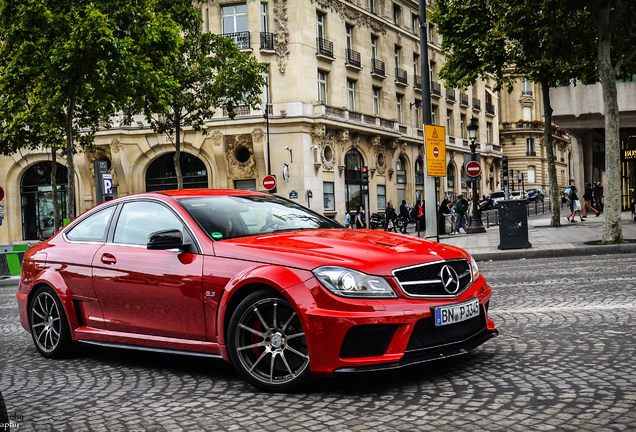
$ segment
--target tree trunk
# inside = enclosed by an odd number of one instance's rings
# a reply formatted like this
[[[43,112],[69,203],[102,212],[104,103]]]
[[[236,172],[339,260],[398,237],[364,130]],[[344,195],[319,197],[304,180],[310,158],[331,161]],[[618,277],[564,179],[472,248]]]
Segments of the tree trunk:
[[[66,115],[66,151],[68,174],[67,199],[67,218],[72,219],[76,216],[75,201],[75,173],[73,155],[74,157],[74,147],[73,124],[75,101],[75,95],[71,95],[69,98]]]
[[[605,173],[606,177],[603,234],[602,242],[606,244],[622,242],[621,203],[621,177],[619,112],[617,96],[616,76],[618,71],[614,67],[611,60],[612,40],[611,15],[613,11],[612,2],[603,2],[594,12],[598,35],[598,50],[597,67],[602,87],[605,118]]]
[[[554,158],[554,149],[552,131],[552,116],[553,110],[551,106],[549,91],[549,85],[547,81],[541,81],[544,110],[544,140],[548,165],[548,174],[550,190],[551,220],[551,226],[556,227],[560,226],[560,196],[557,177],[556,166]]]
[[[177,189],[183,189],[183,179],[180,162],[180,144],[181,118],[176,109],[174,114],[175,122],[175,135],[176,133],[175,142],[175,150],[176,148],[174,159],[175,168],[175,172],[177,177]]]
[[[60,227],[59,212],[59,204],[57,196],[57,183],[56,179],[57,171],[57,160],[56,147],[52,145],[51,150],[52,155],[51,159],[52,163],[51,168],[51,180],[52,200],[54,216],[53,215],[54,229],[54,234],[58,231]]]

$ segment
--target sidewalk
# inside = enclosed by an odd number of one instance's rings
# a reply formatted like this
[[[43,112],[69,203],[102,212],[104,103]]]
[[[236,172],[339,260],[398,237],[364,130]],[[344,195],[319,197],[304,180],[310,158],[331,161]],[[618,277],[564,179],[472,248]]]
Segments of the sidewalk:
[[[546,258],[551,257],[627,253],[636,253],[636,243],[628,243],[612,245],[589,245],[584,243],[602,240],[603,222],[604,216],[595,217],[594,213],[590,213],[584,222],[580,222],[577,216],[577,222],[573,223],[567,221],[566,217],[569,213],[569,209],[563,209],[561,213],[561,227],[550,227],[551,213],[546,213],[528,218],[528,239],[532,247],[527,249],[513,249],[499,250],[498,246],[500,242],[499,231],[499,226],[493,226],[486,229],[486,233],[472,234],[440,235],[440,242],[459,247],[467,251],[478,261],[493,260],[505,260],[529,258]],[[623,211],[621,215],[622,219],[622,230],[624,239],[636,240],[636,224],[633,220],[629,211]]]

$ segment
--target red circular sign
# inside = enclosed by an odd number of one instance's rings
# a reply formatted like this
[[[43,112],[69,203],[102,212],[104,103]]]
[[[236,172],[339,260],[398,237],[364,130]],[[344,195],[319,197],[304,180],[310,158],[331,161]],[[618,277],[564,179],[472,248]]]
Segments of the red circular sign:
[[[268,175],[263,178],[262,184],[265,189],[269,191],[275,188],[276,186],[276,178],[272,175]]]
[[[434,147],[433,152],[434,157],[439,157],[439,149],[436,147]]]
[[[482,168],[479,162],[475,161],[470,161],[466,166],[466,173],[471,177],[476,177],[480,175],[482,170]]]
[[[5,194],[3,189],[4,188],[0,187],[0,201],[2,201],[4,197]]]

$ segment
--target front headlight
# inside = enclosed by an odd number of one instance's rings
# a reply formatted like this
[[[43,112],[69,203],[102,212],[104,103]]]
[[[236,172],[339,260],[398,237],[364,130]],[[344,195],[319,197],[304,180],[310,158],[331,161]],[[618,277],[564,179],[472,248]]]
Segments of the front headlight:
[[[480,274],[478,268],[477,264],[473,257],[471,255],[470,257],[470,261],[472,277],[472,282],[474,282],[478,279]]]
[[[396,294],[386,280],[382,277],[370,275],[354,270],[342,267],[330,266],[325,266],[314,269],[313,273],[318,280],[330,291],[338,296],[350,298],[397,298]]]

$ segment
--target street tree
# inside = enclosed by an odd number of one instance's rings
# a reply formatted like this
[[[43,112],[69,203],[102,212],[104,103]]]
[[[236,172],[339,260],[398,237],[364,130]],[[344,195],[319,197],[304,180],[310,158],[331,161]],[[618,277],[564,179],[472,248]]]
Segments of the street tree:
[[[620,134],[619,111],[616,80],[636,73],[636,0],[588,0],[585,6],[591,15],[597,35],[597,45],[596,65],[599,75],[603,94],[605,130],[605,171],[606,179],[603,236],[602,243],[622,243],[621,204],[621,183]]]
[[[587,19],[586,11],[578,10],[573,0],[531,0],[520,2],[513,0],[439,0],[432,16],[442,37],[442,49],[447,59],[439,74],[449,87],[467,87],[479,79],[495,79],[497,90],[506,89],[510,92],[515,81],[522,77],[541,84],[545,119],[544,126],[544,141],[547,159],[552,213],[551,226],[560,226],[559,204],[560,200],[554,155],[552,113],[549,90],[560,80],[593,77],[595,73],[592,62],[588,60],[591,54],[591,32],[580,23]]]
[[[235,118],[238,107],[255,108],[261,104],[260,97],[263,90],[264,80],[263,76],[267,71],[266,67],[246,52],[240,51],[230,38],[201,31],[202,18],[199,10],[189,8],[181,2],[167,0],[166,13],[183,17],[183,42],[179,49],[177,61],[166,66],[163,73],[177,83],[162,106],[160,101],[147,105],[144,113],[152,128],[157,134],[164,134],[171,140],[175,147],[174,163],[178,189],[183,189],[183,178],[180,161],[182,132],[185,126],[206,135],[205,121],[211,118],[217,109],[223,109],[231,119]]]
[[[169,15],[157,12],[158,0],[102,0],[98,3],[75,0],[52,2],[45,0],[0,1],[0,120],[9,131],[5,137],[29,137],[29,143],[46,146],[53,145],[54,156],[61,136],[65,143],[60,149],[67,162],[68,174],[68,217],[75,217],[75,174],[73,155],[84,147],[92,144],[95,132],[102,126],[108,124],[111,116],[119,110],[127,112],[141,111],[148,95],[152,95],[151,100],[157,100],[176,85],[172,79],[164,74],[165,65],[173,62],[181,40],[180,27]],[[17,141],[10,143],[2,139],[3,154],[19,148],[25,143]]]

